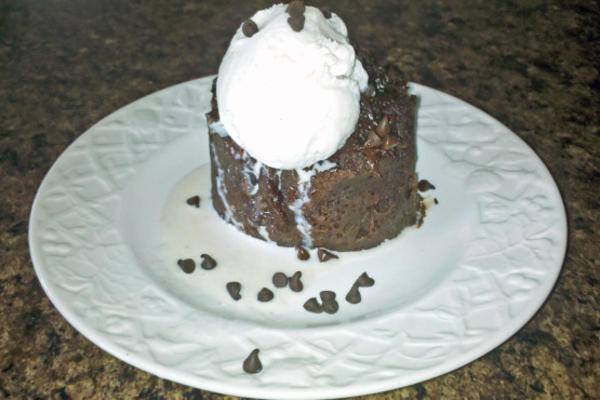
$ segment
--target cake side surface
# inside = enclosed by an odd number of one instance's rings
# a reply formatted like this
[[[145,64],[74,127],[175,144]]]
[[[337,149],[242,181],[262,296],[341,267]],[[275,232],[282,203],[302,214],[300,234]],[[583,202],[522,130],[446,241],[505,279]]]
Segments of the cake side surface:
[[[361,96],[359,121],[355,130],[343,146],[330,158],[303,169],[282,170],[268,167],[252,157],[229,137],[219,124],[218,105],[213,95],[212,111],[208,113],[213,207],[223,219],[250,235],[285,246],[323,247],[340,251],[358,250],[373,247],[385,240],[397,236],[403,228],[415,224],[421,200],[417,193],[415,126],[417,98],[408,94],[406,83],[395,69],[376,66],[367,50],[359,49],[358,54],[370,77],[370,88]]]

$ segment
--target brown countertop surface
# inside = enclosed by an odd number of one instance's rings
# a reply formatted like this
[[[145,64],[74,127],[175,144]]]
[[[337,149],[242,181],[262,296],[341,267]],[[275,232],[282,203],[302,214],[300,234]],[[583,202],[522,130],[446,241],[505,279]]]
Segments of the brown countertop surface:
[[[569,230],[568,250],[559,280],[543,307],[518,333],[494,350],[462,368],[426,382],[360,399],[441,398],[600,398],[600,239],[599,233],[600,183],[600,4],[592,0],[475,1],[450,2],[440,1],[339,0],[311,2],[315,5],[327,5],[345,19],[355,41],[373,50],[379,59],[398,64],[412,80],[457,96],[494,116],[527,142],[546,163],[561,191],[568,214]],[[0,398],[53,398],[232,399],[164,380],[126,364],[98,348],[71,327],[49,301],[35,275],[28,250],[27,225],[33,197],[45,173],[65,148],[96,121],[142,96],[174,84],[214,73],[236,27],[256,10],[273,3],[255,0],[233,2],[180,0],[167,1],[2,0],[0,10]]]

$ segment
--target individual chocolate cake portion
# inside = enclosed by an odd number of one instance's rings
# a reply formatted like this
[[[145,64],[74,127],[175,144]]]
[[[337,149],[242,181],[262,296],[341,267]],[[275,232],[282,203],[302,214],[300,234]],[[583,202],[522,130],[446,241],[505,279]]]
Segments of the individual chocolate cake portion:
[[[218,106],[213,85],[212,111],[208,115],[213,207],[223,219],[250,235],[285,246],[320,247],[338,251],[346,251],[367,249],[396,236],[406,227],[416,223],[421,199],[417,192],[415,125],[418,98],[408,93],[406,82],[394,66],[385,67],[377,66],[366,49],[358,49],[357,54],[369,76],[369,88],[361,95],[359,120],[355,130],[342,147],[328,159],[314,164],[308,168],[286,170],[270,168],[253,158],[230,138],[219,120]]]

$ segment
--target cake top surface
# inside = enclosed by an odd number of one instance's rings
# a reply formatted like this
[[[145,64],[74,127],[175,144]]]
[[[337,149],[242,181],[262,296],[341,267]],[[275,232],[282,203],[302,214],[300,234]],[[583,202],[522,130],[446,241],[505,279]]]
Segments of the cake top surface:
[[[353,132],[359,117],[360,93],[368,87],[368,76],[349,41],[345,24],[336,14],[322,11],[314,7],[304,7],[301,2],[294,2],[298,7],[279,4],[258,12],[238,28],[219,68],[217,83],[217,99],[221,122],[232,139],[256,159],[273,168],[290,169],[307,167],[334,154]]]

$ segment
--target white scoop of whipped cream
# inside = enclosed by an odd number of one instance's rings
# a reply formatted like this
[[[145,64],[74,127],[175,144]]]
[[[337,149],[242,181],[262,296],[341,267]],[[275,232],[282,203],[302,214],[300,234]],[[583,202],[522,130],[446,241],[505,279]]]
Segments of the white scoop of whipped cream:
[[[295,169],[309,166],[332,155],[339,149],[354,130],[359,117],[360,92],[366,90],[368,83],[368,76],[348,40],[346,25],[334,12],[328,20],[318,8],[307,6],[304,13],[305,21],[303,29],[296,33],[288,22],[287,5],[277,4],[267,9],[259,11],[250,19],[258,26],[258,31],[250,37],[244,36],[241,25],[235,34],[219,68],[217,82],[217,99],[221,122],[233,140],[255,158],[270,167],[282,169]]]

